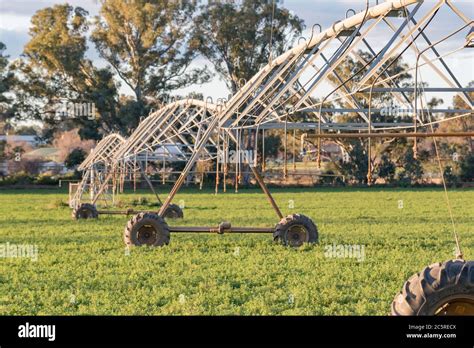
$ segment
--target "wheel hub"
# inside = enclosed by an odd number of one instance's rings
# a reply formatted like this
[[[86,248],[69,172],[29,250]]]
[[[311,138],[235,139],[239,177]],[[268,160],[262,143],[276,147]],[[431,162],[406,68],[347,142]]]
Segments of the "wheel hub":
[[[472,299],[464,298],[456,298],[444,303],[435,311],[435,315],[440,316],[449,316],[453,315],[458,316],[463,315],[467,315],[471,316],[474,315],[474,302]]]
[[[308,241],[308,233],[305,227],[301,225],[293,225],[288,229],[287,234],[287,239],[290,246],[300,247],[302,244]]]
[[[87,209],[81,209],[79,213],[80,217],[84,219],[87,219],[91,217],[92,215],[92,213]]]
[[[153,226],[149,225],[143,225],[138,231],[137,238],[140,244],[149,245],[153,245],[156,241],[157,237],[157,233]]]

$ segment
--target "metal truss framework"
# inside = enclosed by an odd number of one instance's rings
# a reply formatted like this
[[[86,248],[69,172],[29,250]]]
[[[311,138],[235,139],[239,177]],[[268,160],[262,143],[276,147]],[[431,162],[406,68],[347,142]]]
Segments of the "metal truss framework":
[[[198,100],[188,99],[174,102],[151,114],[143,120],[127,140],[115,141],[115,135],[111,135],[103,139],[78,169],[85,172],[83,179],[79,185],[82,189],[78,193],[78,198],[75,197],[76,205],[80,203],[80,199],[88,181],[91,194],[91,201],[94,205],[107,189],[112,182],[112,202],[116,193],[123,191],[123,184],[126,176],[131,175],[136,180],[137,172],[143,177],[155,194],[159,203],[162,203],[147,174],[148,162],[163,163],[182,161],[186,162],[194,152],[194,148],[200,138],[206,131],[211,119],[220,106]],[[220,138],[217,131],[214,136],[209,138],[209,146],[204,148],[202,152],[201,160],[216,159]],[[91,174],[100,171],[100,176]]]
[[[113,157],[125,140],[121,135],[113,133],[103,138],[81,164],[78,168],[78,170],[83,172],[83,176],[81,182],[78,184],[74,193],[71,197],[69,204],[72,207],[76,207],[80,205],[82,197],[85,191],[89,189],[92,200],[99,185],[111,167]]]
[[[461,22],[457,28],[460,34],[472,28],[472,21],[462,14],[450,0],[440,0],[436,2],[425,2],[418,0],[391,0],[377,5],[336,23],[318,34],[313,32],[310,39],[274,59],[241,88],[231,99],[220,105],[216,105],[197,100],[183,100],[171,103],[144,119],[130,137],[112,153],[105,156],[109,171],[95,190],[91,200],[94,204],[112,180],[114,193],[126,174],[140,172],[161,202],[146,174],[148,162],[185,161],[186,165],[158,214],[162,216],[198,160],[215,159],[217,164],[216,189],[218,184],[219,164],[219,151],[225,154],[231,141],[235,142],[237,149],[244,148],[241,137],[243,132],[255,132],[257,140],[259,130],[272,129],[315,130],[314,138],[337,137],[334,131],[367,132],[369,141],[381,130],[386,137],[390,131],[424,127],[437,123],[431,116],[442,113],[452,115],[452,119],[460,117],[472,117],[473,106],[470,94],[474,89],[463,87],[445,60],[465,48],[459,47],[444,53],[429,39],[430,29],[440,25],[437,15],[440,10],[447,11]],[[384,100],[391,100],[412,115],[413,123],[372,122],[373,115],[382,113],[382,105],[373,105],[372,95],[384,96]],[[466,105],[461,109],[428,109],[426,93],[441,93],[457,94]],[[432,87],[402,85],[400,76],[414,72],[417,80],[422,67],[445,85]],[[279,217],[283,216],[264,183],[256,166],[249,166]],[[395,61],[402,58],[406,64],[412,62],[416,56],[416,65],[410,65],[395,74],[390,74],[388,68]],[[347,77],[342,74],[344,64],[350,57],[362,67]],[[355,122],[337,122],[335,115],[356,115]],[[316,96],[319,91],[327,89],[328,85],[331,91],[322,98]],[[381,32],[385,33],[383,42],[377,34]],[[91,161],[86,160],[81,168],[86,168]],[[360,51],[369,52],[365,56]]]
[[[446,62],[446,58],[463,49],[465,45],[443,55],[435,48],[428,36],[429,29],[441,24],[436,21],[439,10],[447,9],[461,22],[459,32],[463,29],[469,30],[473,24],[448,0],[441,0],[434,3],[417,0],[392,0],[377,5],[334,24],[329,28],[302,43],[273,60],[261,70],[234,95],[209,123],[207,130],[198,140],[186,166],[159,211],[161,217],[198,159],[215,130],[224,129],[231,139],[241,146],[240,138],[232,130],[238,131],[246,127],[257,130],[266,124],[286,129],[288,122],[298,122],[301,117],[317,121],[320,137],[324,124],[330,124],[331,113],[356,113],[369,133],[376,130],[371,119],[376,110],[371,102],[373,93],[382,93],[413,113],[413,128],[422,127],[432,123],[431,114],[440,112],[459,113],[472,117],[473,103],[468,93],[474,90],[462,87]],[[418,76],[420,67],[426,67],[446,85],[429,89],[400,86],[399,78],[403,73],[414,72]],[[468,107],[462,110],[429,110],[425,99],[428,92],[455,92]],[[415,66],[410,66],[397,74],[389,75],[388,70],[394,60],[405,57],[409,52],[417,57]],[[340,75],[339,69],[350,56],[363,66],[349,78]],[[393,31],[377,52],[369,42],[369,35],[387,29]],[[265,186],[256,168],[251,169],[280,219],[282,214]],[[325,83],[335,88],[321,100],[316,99],[315,92],[323,88]],[[428,45],[433,58],[417,47],[422,44]],[[344,105],[338,108],[324,106],[329,102]],[[371,56],[363,57],[359,50],[368,50]],[[395,124],[385,129],[399,129],[399,125]],[[408,57],[405,62],[413,61]]]
[[[158,160],[156,150],[161,149],[160,156],[172,160],[177,160],[186,161],[189,154],[194,151],[194,145],[207,130],[208,124],[218,108],[216,105],[198,100],[190,99],[176,101],[166,106],[151,115],[144,120],[117,152],[115,156],[115,160],[120,161],[129,161],[139,157],[142,158],[146,157],[152,160]],[[215,138],[209,137],[209,144],[216,146]],[[212,156],[211,152],[206,148],[202,150],[208,156]],[[179,150],[172,152],[170,146],[179,147]]]

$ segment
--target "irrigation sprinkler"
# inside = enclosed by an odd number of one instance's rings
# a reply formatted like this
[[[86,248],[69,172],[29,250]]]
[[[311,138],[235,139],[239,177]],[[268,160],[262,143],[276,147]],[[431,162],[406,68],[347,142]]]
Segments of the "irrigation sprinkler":
[[[430,265],[423,270],[409,278],[402,287],[402,291],[397,295],[392,303],[391,310],[392,315],[474,315],[474,261],[465,261],[449,198],[437,142],[437,137],[433,136],[433,140],[439,171],[441,175],[447,208],[450,216],[456,253],[456,259]],[[433,43],[425,38],[429,46],[417,54],[415,70],[415,99],[414,130],[416,135],[417,114],[418,70],[420,56],[430,49],[436,52],[434,47],[440,43],[445,41],[467,27],[472,28],[473,21],[466,22],[463,27]],[[432,135],[435,134],[431,112],[427,110],[429,125]],[[416,154],[416,136],[414,142],[414,150]],[[426,95],[421,95],[427,104]]]
[[[94,204],[82,202],[84,193],[89,189],[91,201],[93,200],[99,187],[110,169],[112,163],[112,159],[117,150],[126,141],[123,137],[117,134],[111,134],[100,141],[95,148],[85,159],[77,169],[83,172],[82,180],[78,183],[69,183],[69,206],[73,208],[72,215],[74,219],[84,219],[97,218],[99,214]],[[102,197],[106,205],[110,198],[105,194]],[[113,194],[111,199],[114,200]]]
[[[339,139],[350,138],[354,139],[369,138],[454,138],[458,137],[462,138],[469,137],[474,137],[474,132],[446,132],[434,133],[410,132],[406,133],[392,132],[385,132],[383,133],[333,133],[311,134],[307,134],[305,138],[334,138]]]
[[[244,129],[262,129],[266,126],[288,130],[288,124],[301,124],[301,115],[318,120],[319,137],[323,136],[321,130],[330,124],[328,114],[338,112],[352,112],[360,116],[366,129],[368,124],[371,133],[375,129],[369,117],[371,110],[367,110],[354,95],[373,93],[366,88],[367,81],[380,80],[378,88],[386,88],[385,92],[402,103],[403,107],[410,108],[411,100],[406,100],[408,93],[384,67],[413,35],[419,31],[424,34],[427,26],[434,25],[433,19],[444,1],[426,5],[416,0],[404,0],[402,1],[388,1],[337,22],[328,29],[317,34],[312,33],[311,38],[274,59],[243,86],[238,91],[216,114],[215,118],[210,121],[206,131],[202,133],[181,174],[156,216],[137,216],[130,220],[124,233],[129,236],[140,231],[140,226],[145,226],[147,221],[153,220],[156,230],[173,231],[162,219],[163,214],[183,184],[186,177],[200,157],[200,153],[210,139],[212,132],[224,130],[229,138],[236,146],[237,151],[246,149],[240,137]],[[265,230],[273,230],[274,238],[290,245],[300,245],[304,242],[316,242],[318,237],[314,238],[316,227],[310,219],[298,214],[285,218],[262,177],[257,166],[251,166],[251,171],[281,223],[276,226]],[[358,79],[351,79],[351,89],[336,69],[350,56],[356,56],[359,60],[363,58],[358,55],[358,47],[365,46],[372,48],[369,43],[369,34],[380,29],[385,22],[389,30],[395,30],[380,51],[364,62],[361,69],[352,76],[357,75]],[[323,81],[332,83],[339,97],[334,98],[331,92],[324,101],[345,104],[345,110],[335,107],[323,107],[323,102],[317,102],[312,95],[321,85]],[[448,82],[448,87],[442,90],[456,93],[461,92],[460,96],[472,107],[470,99],[463,87],[449,79],[451,72],[447,68],[447,75],[437,67],[434,72]],[[379,137],[398,129],[401,125],[393,124],[381,134],[369,135]],[[410,26],[422,4],[426,9],[423,16]],[[188,228],[180,227],[180,231],[203,231],[198,227]],[[387,17],[401,21],[396,28]],[[426,65],[432,67],[433,62],[424,58]],[[250,233],[252,228],[244,228],[241,233]],[[401,11],[407,16],[392,16]],[[415,6],[409,13],[405,10],[411,5]],[[342,136],[358,137],[358,135],[347,134]],[[337,137],[342,135],[332,134],[328,137]],[[334,83],[331,76],[341,83]],[[286,107],[291,104],[291,113]],[[240,182],[236,179],[236,190]],[[156,245],[152,239],[149,244]],[[157,239],[169,241],[169,238]],[[408,48],[413,45],[409,41]],[[292,229],[295,224],[299,228]],[[292,231],[299,229],[298,233]]]
[[[100,182],[90,185],[91,198],[89,202],[80,204],[80,198],[85,189],[82,189],[76,196],[74,203],[74,218],[95,218],[102,214],[121,215],[135,214],[139,212],[129,208],[121,211],[105,210],[98,210],[95,205],[102,200],[108,189],[111,185],[114,199],[116,194],[123,192],[125,178],[130,175],[135,189],[138,176],[143,179],[155,196],[157,206],[161,206],[162,202],[147,172],[148,164],[153,163],[163,164],[163,181],[165,174],[164,170],[166,163],[181,162],[186,161],[188,153],[192,151],[198,137],[215,112],[216,106],[206,101],[206,103],[196,100],[187,99],[173,102],[152,113],[140,123],[138,127],[127,140],[121,139],[119,144],[106,154],[102,154],[101,149],[111,142],[112,136],[105,137],[79,168],[86,172],[79,186],[85,188],[89,180],[93,182],[89,173],[94,173],[90,168],[102,167]],[[165,218],[183,218],[183,210],[177,205],[173,204],[167,207]],[[210,158],[216,155],[210,149],[204,148],[204,158]],[[215,139],[211,139],[210,146],[215,146]]]
[[[277,204],[260,172],[259,166],[250,161],[242,161],[241,152],[250,150],[242,139],[242,134],[268,129],[296,129],[309,131],[302,141],[314,138],[318,140],[320,152],[322,138],[368,138],[369,182],[372,174],[371,161],[371,138],[473,137],[473,132],[435,132],[434,127],[440,120],[424,121],[422,116],[440,112],[450,116],[442,122],[472,116],[473,106],[470,94],[473,90],[463,87],[445,61],[472,43],[472,35],[468,34],[468,44],[449,52],[440,53],[428,38],[430,28],[444,28],[437,15],[442,7],[462,20],[465,30],[472,25],[451,1],[388,0],[359,13],[346,12],[346,18],[317,33],[313,30],[310,38],[277,57],[271,57],[270,62],[238,89],[235,95],[218,105],[209,113],[209,102],[174,102],[158,110],[155,115],[144,120],[132,135],[112,156],[113,168],[134,169],[136,162],[142,162],[144,154],[153,155],[158,147],[166,151],[166,146],[171,141],[182,150],[182,159],[186,164],[158,212],[141,212],[133,216],[125,226],[124,239],[128,246],[162,246],[170,243],[170,233],[271,233],[274,240],[288,246],[299,247],[306,243],[318,243],[318,229],[312,219],[301,214],[286,215]],[[225,154],[232,142],[238,154],[235,160],[235,185],[237,191],[243,162],[248,166],[278,219],[272,227],[235,227],[228,221],[220,222],[214,227],[191,226],[187,227],[169,225],[165,218],[174,198],[198,162],[204,158],[218,161],[219,148]],[[472,261],[463,261],[460,251],[456,260],[430,266],[407,282],[402,293],[394,301],[392,314],[474,314],[474,266]],[[426,98],[426,93],[452,93],[460,98],[466,106],[452,109],[429,109],[426,101],[417,108],[418,86],[404,87],[402,76],[418,70],[422,65],[445,86],[427,87],[422,95]],[[414,118],[408,125],[394,122],[373,122],[376,114],[381,119],[383,109],[374,107],[374,97],[376,93],[410,111]],[[397,60],[406,56],[410,50],[417,55],[416,66],[401,67],[401,71],[392,71],[388,68]],[[344,77],[344,64],[350,57],[358,62],[358,70]],[[91,203],[95,203],[107,184],[114,176],[112,170],[102,182]],[[354,121],[339,124],[333,120],[338,115],[351,116]],[[316,94],[328,84],[334,89],[320,100]],[[421,39],[434,55],[427,56],[417,46]],[[224,189],[229,162],[222,162],[224,178]],[[359,54],[362,49],[370,51],[367,56]],[[431,127],[430,133],[419,130],[424,127]],[[409,55],[405,62],[413,62]],[[420,287],[424,296],[418,296]],[[401,130],[414,130],[405,133]]]

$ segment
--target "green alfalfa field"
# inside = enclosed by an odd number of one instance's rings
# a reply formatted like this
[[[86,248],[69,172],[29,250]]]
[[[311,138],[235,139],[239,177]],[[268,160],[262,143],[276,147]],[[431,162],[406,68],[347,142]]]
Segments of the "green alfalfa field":
[[[285,214],[300,213],[310,216],[317,223],[321,243],[294,249],[275,244],[270,235],[172,234],[170,245],[162,248],[134,248],[127,252],[122,236],[127,216],[102,216],[97,220],[73,221],[67,205],[67,192],[59,190],[0,190],[0,245],[32,244],[38,247],[38,259],[6,257],[0,258],[0,315],[388,315],[393,298],[408,278],[431,263],[444,261],[455,257],[452,231],[442,189],[292,189],[271,190]],[[213,226],[224,220],[231,220],[234,226],[271,226],[277,222],[276,215],[260,191],[251,189],[215,195],[210,190],[182,189],[174,201],[184,203],[185,220],[169,224]],[[449,195],[466,259],[474,259],[474,189],[455,189]],[[364,245],[363,259],[328,257],[327,248],[340,245]],[[153,202],[153,196],[144,191],[120,196],[124,206],[141,196]]]

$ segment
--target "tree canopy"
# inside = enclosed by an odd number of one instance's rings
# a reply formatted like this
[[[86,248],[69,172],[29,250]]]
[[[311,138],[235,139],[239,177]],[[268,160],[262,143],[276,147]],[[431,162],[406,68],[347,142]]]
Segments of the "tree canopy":
[[[270,54],[273,58],[285,52],[291,46],[296,38],[300,36],[304,27],[303,21],[295,15],[291,14],[289,10],[280,6],[279,1],[257,0],[244,0],[240,2],[211,2],[201,7],[201,12],[195,21],[195,30],[193,40],[194,44],[199,50],[213,65],[218,74],[223,78],[231,91],[235,93],[244,80],[248,81],[265,65],[269,62]]]
[[[95,17],[92,40],[100,54],[114,69],[122,81],[130,87],[138,102],[145,96],[154,96],[208,80],[210,76],[206,68],[188,68],[197,54],[196,47],[190,44],[190,25],[196,8],[192,1],[137,0],[133,1],[109,0],[102,0],[102,5],[99,16]]]

